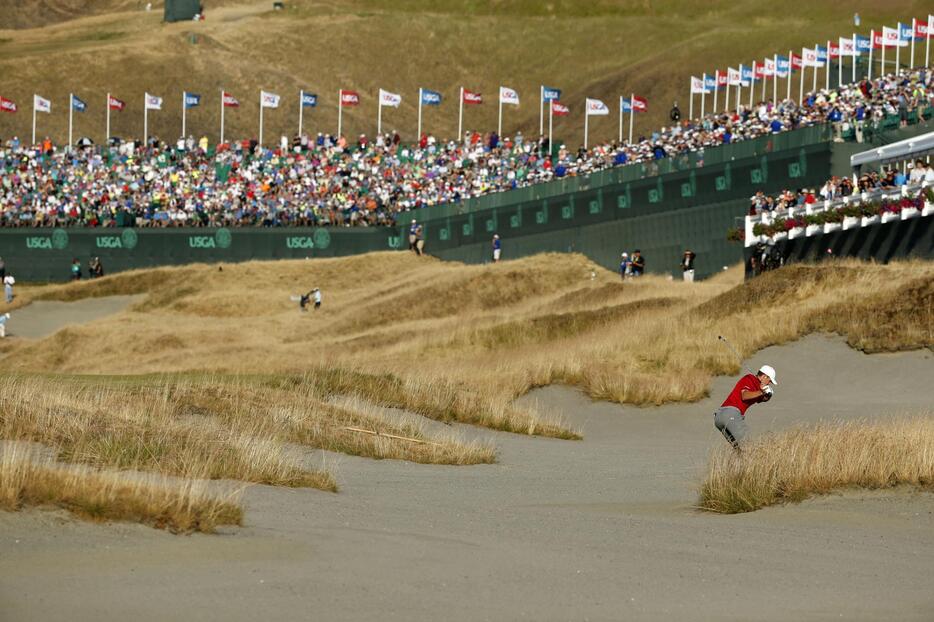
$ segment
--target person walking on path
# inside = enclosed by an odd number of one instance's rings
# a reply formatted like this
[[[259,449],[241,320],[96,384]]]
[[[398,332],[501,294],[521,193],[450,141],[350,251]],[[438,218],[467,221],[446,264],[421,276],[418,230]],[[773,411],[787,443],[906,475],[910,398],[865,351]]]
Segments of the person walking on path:
[[[696,257],[695,253],[688,248],[684,253],[682,260],[683,278],[684,282],[694,282],[694,277],[695,273],[694,266],[694,261]]]
[[[418,227],[416,219],[412,219],[409,229],[408,239],[409,241],[409,250],[418,253],[416,244],[417,242],[417,233]]]
[[[501,240],[498,234],[494,234],[492,242],[492,259],[494,263],[499,262],[501,255]]]
[[[0,315],[0,338],[6,338],[6,331],[5,324],[11,317],[10,313],[4,313]]]
[[[748,435],[745,419],[746,412],[750,405],[768,402],[774,394],[771,385],[777,385],[775,369],[769,365],[763,365],[755,375],[747,374],[740,379],[721,406],[714,414],[714,422],[717,429],[736,450],[740,450]]]
[[[7,304],[12,303],[14,298],[13,286],[15,283],[15,278],[11,275],[7,275],[3,277],[3,281],[5,293],[5,300]]]

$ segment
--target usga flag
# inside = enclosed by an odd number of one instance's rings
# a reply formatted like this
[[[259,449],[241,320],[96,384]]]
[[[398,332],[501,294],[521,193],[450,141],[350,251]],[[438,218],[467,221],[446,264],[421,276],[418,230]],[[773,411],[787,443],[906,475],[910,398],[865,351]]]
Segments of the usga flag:
[[[463,92],[463,102],[466,104],[470,104],[477,105],[482,104],[483,99],[481,93],[476,93],[469,91],[465,89]]]
[[[829,41],[829,52],[830,58],[839,58],[841,53],[840,48],[839,42]]]
[[[790,62],[791,68],[793,72],[799,70],[803,69],[804,65],[802,57],[793,53],[792,53]]]
[[[728,83],[728,77],[726,72],[720,72],[718,69],[716,72],[716,80],[718,87],[726,87]]]
[[[38,95],[34,95],[34,109],[38,112],[51,113],[51,102],[48,100]]]
[[[15,103],[11,100],[4,98],[0,95],[0,111],[9,113],[13,113],[17,112],[17,107]]]
[[[358,93],[353,91],[341,90],[340,93],[340,104],[342,107],[351,106],[355,106],[359,104],[360,100]]]
[[[565,116],[569,114],[569,108],[563,104],[556,100],[551,100],[551,111],[554,116]]]
[[[518,93],[514,90],[507,87],[500,87],[500,103],[515,105],[519,105],[519,97]]]
[[[278,108],[280,99],[280,96],[277,94],[269,92],[261,91],[261,107],[266,108]]]
[[[108,105],[109,109],[118,111],[122,111],[125,107],[125,102],[116,98],[111,95],[108,99]]]
[[[313,93],[309,93],[302,91],[301,96],[301,107],[316,107],[317,103],[317,95]]]
[[[910,42],[914,37],[914,30],[911,24],[904,24],[900,22],[898,26],[899,32],[899,36],[900,40],[904,42],[902,45],[907,45],[907,42]]]
[[[73,110],[79,112],[84,112],[87,106],[85,102],[81,100],[76,96],[72,95],[71,100],[71,105]]]
[[[196,94],[185,92],[184,95],[184,106],[187,110],[200,105],[201,96]]]
[[[380,89],[379,92],[379,102],[380,106],[400,107],[402,99],[401,95],[393,93]]]
[[[704,85],[706,92],[711,92],[717,88],[717,83],[715,75],[708,75],[704,74]]]
[[[560,100],[561,92],[562,90],[548,87],[543,87],[542,93],[542,97],[543,101],[556,101]]]
[[[840,38],[839,43],[840,55],[845,56],[856,56],[859,54],[857,53],[855,43],[853,39],[844,38]]]
[[[627,112],[632,113],[633,111],[631,102],[628,98],[620,97],[620,103],[622,110],[625,114]]]
[[[153,110],[161,110],[162,102],[162,98],[145,93],[145,108]]]
[[[586,101],[586,114],[589,116],[601,116],[609,114],[609,110],[605,103],[600,100],[587,98]]]
[[[775,69],[778,76],[782,77],[786,77],[790,69],[790,62],[788,58],[780,55],[776,56],[776,65]]]
[[[704,82],[701,78],[691,76],[691,94],[695,94],[698,93],[702,94],[707,92]]]
[[[438,92],[426,89],[422,89],[422,94],[421,101],[423,105],[440,105],[442,100],[442,95]]]
[[[773,58],[766,58],[764,64],[763,68],[765,76],[775,76],[777,73],[775,59]]]
[[[861,52],[869,52],[873,46],[871,41],[869,37],[862,36],[860,35],[856,35],[855,44],[857,55]]]
[[[827,61],[828,55],[828,51],[826,46],[817,45],[815,49],[817,53],[817,60],[823,65]]]
[[[647,112],[647,101],[645,98],[637,96],[632,96],[631,106],[635,112]]]
[[[234,96],[227,92],[223,92],[222,97],[222,103],[224,107],[239,107],[239,102]]]
[[[918,19],[920,20],[916,20],[915,27],[915,31],[914,35],[916,40],[923,40],[928,37],[929,29],[929,22],[926,20],[922,20]],[[928,19],[931,19],[930,15]]]
[[[741,72],[734,68],[728,68],[728,86],[738,86],[742,85]],[[692,86],[693,84],[693,78],[692,80]]]

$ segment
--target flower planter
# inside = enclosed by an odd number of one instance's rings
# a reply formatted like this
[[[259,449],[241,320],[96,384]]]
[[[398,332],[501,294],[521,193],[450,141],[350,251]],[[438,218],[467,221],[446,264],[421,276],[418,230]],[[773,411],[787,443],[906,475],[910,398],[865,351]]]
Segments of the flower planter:
[[[916,208],[907,208],[901,210],[901,220],[905,220],[916,217],[920,216],[920,210]]]
[[[891,221],[899,220],[901,214],[893,212],[886,212],[881,215],[881,222],[884,223],[893,222]]]
[[[823,231],[825,234],[842,229],[842,223],[826,223],[823,228]]]
[[[822,230],[822,225],[807,225],[805,232],[805,236],[809,237],[816,234]]]
[[[774,241],[779,241],[784,240],[788,238],[788,233],[786,232],[781,232],[774,235],[773,238]]]
[[[871,225],[876,224],[880,221],[880,217],[877,215],[873,215],[875,216],[865,217],[861,218],[861,226],[863,227]]]
[[[788,231],[788,239],[794,239],[802,236],[805,232],[805,227],[796,227]]]
[[[860,223],[860,219],[856,217],[845,217],[842,224],[842,229],[846,230],[858,227]]]

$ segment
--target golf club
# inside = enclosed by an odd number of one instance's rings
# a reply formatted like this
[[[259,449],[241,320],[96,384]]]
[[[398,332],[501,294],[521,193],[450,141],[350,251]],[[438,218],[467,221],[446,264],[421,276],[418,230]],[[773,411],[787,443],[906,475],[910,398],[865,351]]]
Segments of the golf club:
[[[718,340],[722,342],[729,348],[736,358],[741,369],[742,370],[748,373],[754,373],[746,368],[743,363],[743,359],[728,340],[722,335],[718,335]]]

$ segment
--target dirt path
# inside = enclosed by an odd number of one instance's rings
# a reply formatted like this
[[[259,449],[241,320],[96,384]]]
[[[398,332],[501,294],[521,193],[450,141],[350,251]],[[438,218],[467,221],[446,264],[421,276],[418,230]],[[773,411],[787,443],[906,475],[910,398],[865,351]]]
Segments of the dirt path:
[[[644,409],[592,402],[573,390],[552,386],[529,397],[581,424],[586,438],[581,443],[528,438],[465,428],[465,434],[492,437],[501,449],[500,464],[471,467],[441,467],[325,455],[343,485],[340,495],[254,486],[246,495],[247,527],[218,536],[179,537],[132,525],[95,526],[46,512],[0,513],[0,610],[14,620],[178,619],[475,620],[785,620],[789,619],[930,620],[934,615],[934,495],[900,491],[848,493],[738,516],[718,516],[695,511],[696,485],[710,450],[723,442],[712,427],[712,411],[733,381],[724,377],[715,383],[712,399],[692,405]],[[852,351],[838,340],[812,336],[794,344],[762,351],[750,364],[772,363],[782,383],[774,401],[749,412],[753,433],[826,417],[871,417],[930,410],[934,359],[929,351],[871,357]],[[309,453],[308,461],[321,462],[322,453]]]
[[[71,302],[47,301],[36,301],[10,312],[11,317],[7,325],[7,337],[41,338],[49,335],[68,325],[83,324],[117,313],[144,297],[137,295],[90,298]]]

